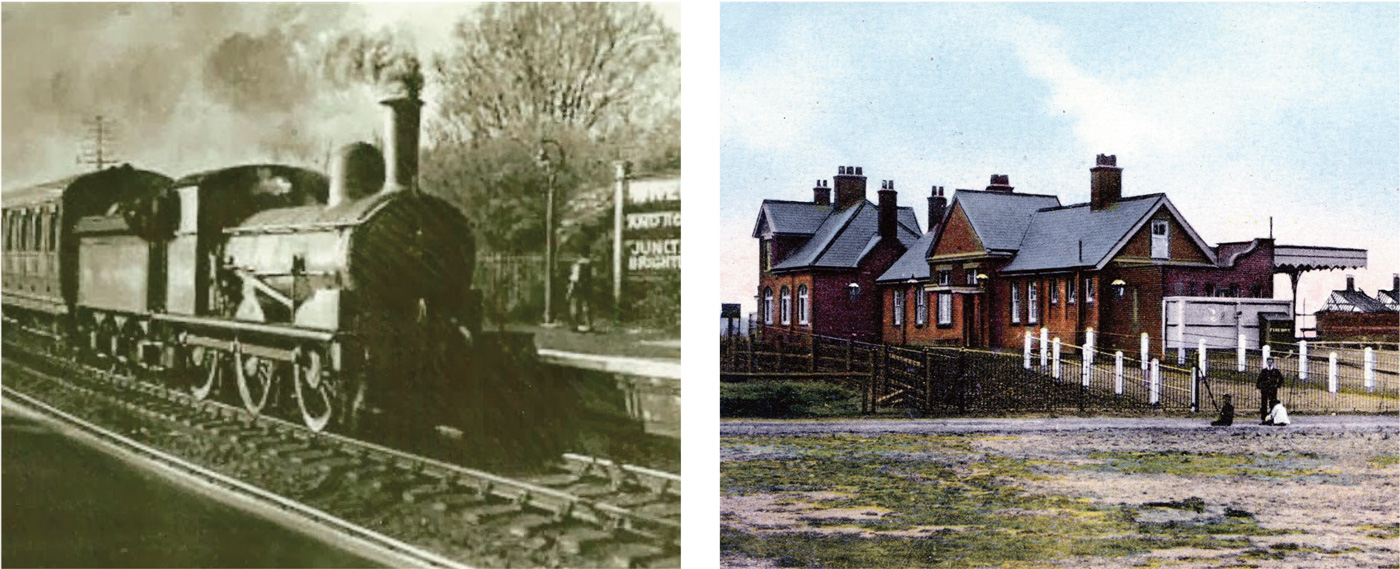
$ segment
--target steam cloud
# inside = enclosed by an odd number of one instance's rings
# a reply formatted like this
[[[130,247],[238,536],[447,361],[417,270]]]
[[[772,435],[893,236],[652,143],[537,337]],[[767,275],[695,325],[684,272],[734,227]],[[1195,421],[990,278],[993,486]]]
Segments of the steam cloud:
[[[424,86],[417,59],[385,34],[367,36],[355,31],[366,26],[358,6],[342,4],[8,4],[3,5],[3,154],[5,187],[55,179],[89,167],[74,163],[85,134],[83,120],[101,113],[119,126],[115,152],[121,160],[175,176],[244,162],[277,161],[322,169],[331,148],[353,140],[374,140],[381,121],[375,99],[388,82],[416,92]]]

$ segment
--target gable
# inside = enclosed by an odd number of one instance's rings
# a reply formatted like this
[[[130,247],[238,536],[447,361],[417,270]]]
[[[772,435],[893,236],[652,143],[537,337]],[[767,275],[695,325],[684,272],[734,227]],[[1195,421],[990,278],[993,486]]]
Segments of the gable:
[[[1153,221],[1168,221],[1168,260],[1172,262],[1211,263],[1211,258],[1196,245],[1178,219],[1165,206],[1157,209],[1127,241],[1115,256],[1113,260],[1151,261],[1151,227]]]
[[[986,250],[974,229],[960,203],[955,203],[947,217],[947,223],[940,228],[936,244],[933,248],[932,257],[938,257],[960,255],[985,254]]]

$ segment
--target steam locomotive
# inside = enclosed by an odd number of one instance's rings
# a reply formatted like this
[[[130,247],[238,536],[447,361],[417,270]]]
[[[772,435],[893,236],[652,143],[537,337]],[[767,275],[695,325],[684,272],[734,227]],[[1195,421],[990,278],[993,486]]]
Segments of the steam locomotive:
[[[506,355],[498,336],[482,334],[480,292],[471,287],[476,249],[468,221],[454,206],[416,189],[420,101],[412,90],[392,93],[381,101],[387,111],[383,153],[366,143],[348,144],[333,155],[329,175],[289,165],[257,164],[224,168],[175,178],[123,165],[5,194],[3,206],[4,317],[99,360],[183,385],[198,399],[223,396],[257,414],[273,406],[298,414],[310,429],[358,430],[368,418],[421,416],[452,412],[442,394],[461,389],[462,376],[487,371]]]

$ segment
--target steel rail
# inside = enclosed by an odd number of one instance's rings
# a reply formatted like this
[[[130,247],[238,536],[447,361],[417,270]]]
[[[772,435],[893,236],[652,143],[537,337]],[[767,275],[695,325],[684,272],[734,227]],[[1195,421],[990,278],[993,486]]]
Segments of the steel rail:
[[[76,429],[104,443],[149,461],[154,465],[204,484],[213,486],[263,505],[293,514],[331,530],[339,535],[389,558],[395,562],[418,567],[464,568],[468,566],[416,547],[335,516],[324,511],[295,501],[200,466],[84,420],[7,386],[0,386],[5,396],[49,417],[63,425]],[[50,375],[24,365],[6,361],[6,365],[18,366],[29,373],[43,377]]]
[[[598,500],[575,495],[559,490],[409,453],[378,444],[331,432],[314,433],[302,425],[276,417],[265,415],[250,416],[240,407],[216,401],[197,401],[188,393],[95,368],[94,372],[125,383],[138,390],[158,398],[167,400],[178,399],[187,406],[223,418],[237,418],[241,415],[252,420],[250,426],[262,422],[276,430],[306,441],[318,439],[334,444],[354,454],[377,455],[382,459],[376,462],[389,463],[442,480],[454,479],[457,484],[475,487],[481,495],[490,495],[520,504],[613,529],[618,529],[649,540],[664,541],[679,545],[680,521],[644,514]],[[675,483],[674,494],[679,495],[679,476],[632,465],[620,465],[621,470]],[[612,461],[579,455],[566,455],[594,461],[601,465],[614,465]],[[83,366],[67,360],[58,360],[64,366]],[[33,370],[54,380],[69,384],[61,379]],[[41,357],[56,359],[47,354],[35,353]],[[12,343],[13,348],[25,349]]]

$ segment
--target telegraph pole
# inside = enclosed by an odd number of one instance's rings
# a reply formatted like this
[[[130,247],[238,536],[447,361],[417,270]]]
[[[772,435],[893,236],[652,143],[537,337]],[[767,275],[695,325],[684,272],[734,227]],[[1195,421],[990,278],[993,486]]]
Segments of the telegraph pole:
[[[99,114],[83,121],[87,131],[87,141],[81,149],[77,158],[77,163],[93,166],[95,170],[100,170],[119,161],[111,147],[115,145],[117,137],[116,127],[112,119]]]

